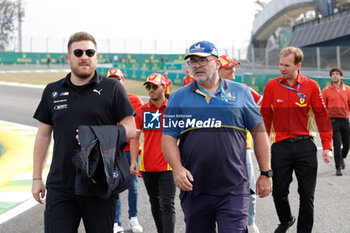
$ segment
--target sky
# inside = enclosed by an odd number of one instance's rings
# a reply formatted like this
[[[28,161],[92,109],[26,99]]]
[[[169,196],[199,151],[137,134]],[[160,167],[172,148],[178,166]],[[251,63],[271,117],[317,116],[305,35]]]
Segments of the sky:
[[[249,43],[254,17],[259,7],[254,4],[255,0],[179,0],[173,1],[161,0],[40,0],[24,0],[25,15],[22,25],[22,51],[35,52],[65,52],[66,45],[70,35],[78,31],[86,31],[92,34],[97,40],[99,52],[148,52],[152,49],[156,52],[175,53],[179,51],[183,51],[192,44],[198,41],[205,40],[213,42],[219,48],[226,48],[231,52],[239,49],[246,50]]]

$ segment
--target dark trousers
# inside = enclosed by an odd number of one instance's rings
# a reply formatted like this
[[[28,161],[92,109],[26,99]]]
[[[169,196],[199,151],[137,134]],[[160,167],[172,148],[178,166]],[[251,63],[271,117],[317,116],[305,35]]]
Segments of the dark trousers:
[[[334,155],[335,165],[336,169],[339,169],[342,165],[342,160],[346,157],[349,150],[350,139],[349,138],[349,120],[345,118],[331,118],[331,121],[333,129],[333,139]],[[341,150],[341,145],[343,145],[342,149]]]
[[[314,195],[316,183],[318,162],[317,161],[317,148],[312,139],[305,139],[295,142],[278,142],[273,144],[271,150],[272,155],[271,158],[273,173],[273,197],[276,209],[280,222],[287,222],[291,220],[292,216],[288,197],[289,193],[289,186],[292,181],[292,175],[294,170],[298,183],[298,191],[300,198],[299,212],[297,228],[297,233],[308,233],[312,231],[314,219]]]
[[[175,206],[174,201],[176,190],[176,186],[174,182],[173,177],[172,171],[166,171],[162,172],[142,172],[142,175],[146,189],[148,194],[151,207],[152,214],[155,222],[158,233],[174,233],[175,227]]]
[[[182,191],[180,196],[181,200],[181,205],[184,213],[186,226],[186,233],[217,233],[215,232],[224,233],[248,233],[248,217],[249,195],[235,195],[229,194],[221,196],[216,196],[204,194],[201,194],[197,196],[193,196],[188,192],[184,192]],[[218,227],[218,231],[216,231],[216,226]]]
[[[48,189],[47,192],[45,212],[45,233],[77,233],[81,218],[83,221],[86,233],[113,233],[113,229],[117,196],[113,196],[107,200],[103,200],[95,197],[78,196],[53,189]]]

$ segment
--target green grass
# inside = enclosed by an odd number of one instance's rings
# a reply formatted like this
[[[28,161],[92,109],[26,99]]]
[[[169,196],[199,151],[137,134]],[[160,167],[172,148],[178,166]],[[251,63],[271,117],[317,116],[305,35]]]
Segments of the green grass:
[[[0,214],[1,214],[11,208],[19,204],[19,202],[0,202]]]
[[[60,72],[56,72],[58,73],[8,73],[0,74],[0,81],[11,82],[15,82],[28,84],[41,85],[46,85],[51,82],[56,81],[64,77],[65,77],[66,73]],[[146,96],[149,94],[146,90],[143,85],[144,81],[140,81],[127,79],[126,80],[124,85],[128,93],[129,93],[140,96]],[[176,90],[182,86],[178,86],[174,85],[171,91],[172,92]]]

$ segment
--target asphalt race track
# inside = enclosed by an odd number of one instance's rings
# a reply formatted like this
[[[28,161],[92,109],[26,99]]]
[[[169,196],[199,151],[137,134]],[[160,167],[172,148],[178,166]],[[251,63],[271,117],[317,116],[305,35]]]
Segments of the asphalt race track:
[[[323,162],[321,154],[322,150],[318,150],[319,165],[318,178],[315,199],[315,220],[313,232],[322,233],[350,233],[350,173],[348,170],[350,166],[349,158],[347,161],[347,167],[344,171],[342,177],[335,177],[334,160],[327,164]],[[37,123],[32,117],[40,98],[42,92],[42,88],[36,88],[17,86],[12,86],[0,84],[0,120],[8,121],[37,127]],[[32,208],[0,225],[0,233],[35,233],[44,232],[43,227],[43,216],[44,206],[38,204]],[[269,197],[257,200],[257,210],[256,223],[260,229],[261,233],[272,233],[278,224],[278,220],[271,195]],[[144,232],[151,233],[156,233],[154,222],[151,214],[150,207],[142,179],[139,179],[139,221],[144,228]],[[293,215],[298,216],[298,199],[296,179],[294,177],[290,190],[290,198]],[[175,233],[185,232],[182,210],[179,203],[177,191],[176,204],[177,221]],[[127,228],[127,191],[122,194],[123,222]],[[296,224],[288,231],[289,232],[296,232]],[[78,232],[85,232],[82,223]],[[317,145],[320,146],[320,140],[316,139]],[[124,232],[132,232],[128,230]]]

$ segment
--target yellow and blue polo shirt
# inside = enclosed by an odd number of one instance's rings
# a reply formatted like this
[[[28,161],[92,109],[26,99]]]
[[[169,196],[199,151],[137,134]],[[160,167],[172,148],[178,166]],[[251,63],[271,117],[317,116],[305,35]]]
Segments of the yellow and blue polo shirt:
[[[164,116],[163,134],[166,134],[180,140],[179,148],[180,150],[182,163],[186,169],[188,169],[194,177],[192,195],[206,194],[213,195],[219,195],[232,194],[236,195],[245,194],[249,194],[249,189],[248,176],[246,164],[246,129],[250,130],[263,122],[261,115],[248,87],[238,83],[220,78],[220,86],[215,93],[215,98],[209,98],[199,89],[196,81],[174,92],[170,98]]]

